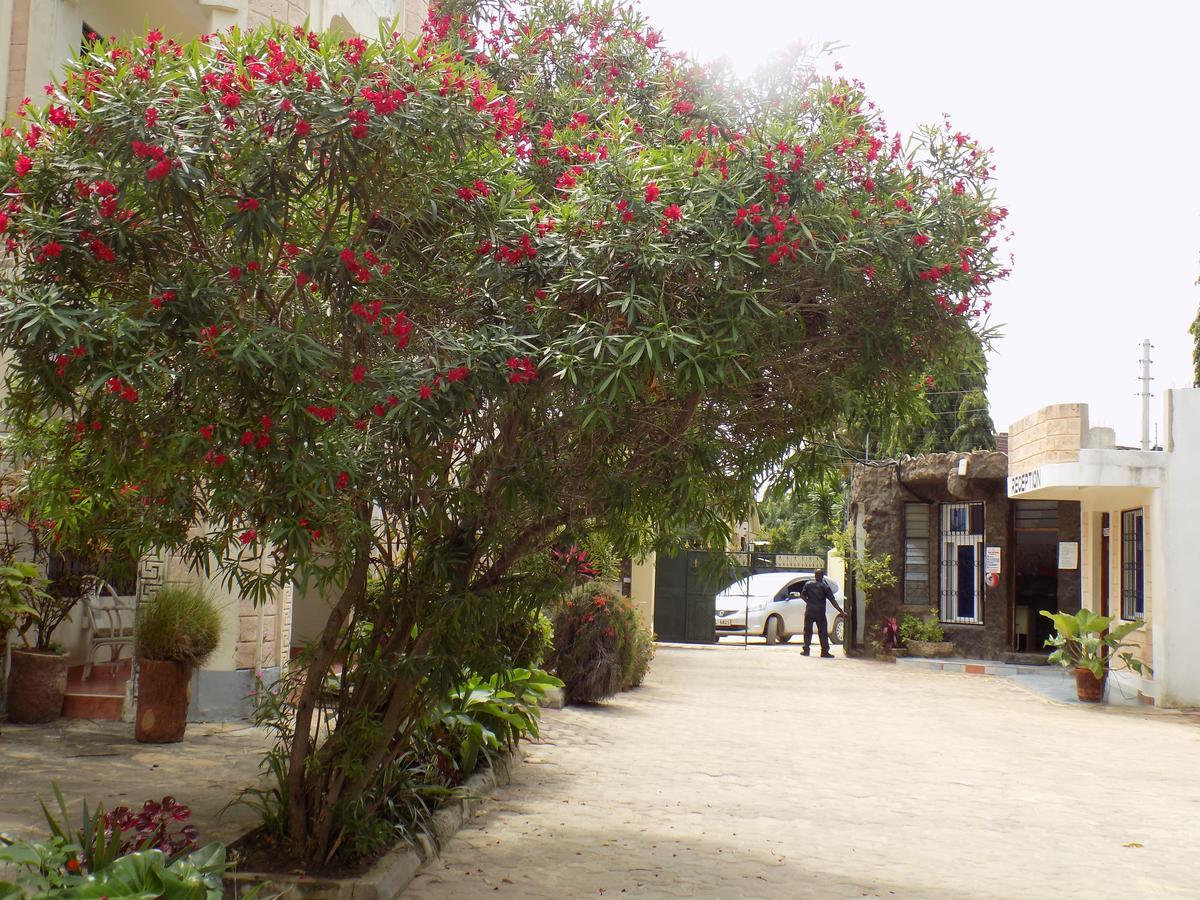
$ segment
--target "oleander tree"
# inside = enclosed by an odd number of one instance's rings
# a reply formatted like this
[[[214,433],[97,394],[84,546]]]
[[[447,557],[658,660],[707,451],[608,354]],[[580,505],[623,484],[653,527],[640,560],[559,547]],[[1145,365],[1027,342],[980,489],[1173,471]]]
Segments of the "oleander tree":
[[[277,764],[281,783],[271,821],[297,859],[316,866],[351,847],[356,828],[383,817],[423,716],[479,652],[479,634],[579,573],[569,548],[584,527],[603,533],[621,555],[648,548],[685,525],[715,538],[749,506],[762,473],[791,465],[862,410],[903,403],[933,361],[974,326],[1002,269],[987,151],[944,123],[904,139],[889,132],[859,83],[815,74],[807,59],[744,86],[673,55],[637,11],[606,0],[539,0],[511,8],[500,2],[450,3],[432,14],[420,38],[339,39],[284,29],[220,33],[181,47],[153,31],[131,43],[91,42],[0,148],[5,256],[0,344],[8,360],[8,415],[17,436],[38,437],[43,451],[32,494],[63,536],[109,502],[141,510],[111,538],[132,553],[166,547],[260,599],[291,581],[320,585],[333,600],[329,621],[308,655]],[[334,661],[346,661],[331,717],[316,713]]]

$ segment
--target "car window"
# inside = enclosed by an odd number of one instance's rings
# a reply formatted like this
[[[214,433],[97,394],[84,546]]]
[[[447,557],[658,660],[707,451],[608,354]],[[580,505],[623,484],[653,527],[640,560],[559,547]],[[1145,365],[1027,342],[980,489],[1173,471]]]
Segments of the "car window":
[[[790,582],[778,591],[775,597],[776,601],[786,599],[791,591],[799,592],[801,588],[809,579],[807,578],[802,578],[797,580]]]

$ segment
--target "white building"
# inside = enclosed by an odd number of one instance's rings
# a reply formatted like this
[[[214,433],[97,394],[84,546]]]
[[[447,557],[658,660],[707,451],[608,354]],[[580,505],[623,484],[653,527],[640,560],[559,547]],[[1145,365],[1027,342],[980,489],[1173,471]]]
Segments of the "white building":
[[[1112,429],[1089,427],[1087,405],[1067,404],[1047,407],[1014,423],[1009,430],[1009,497],[1024,499],[1077,500],[1082,504],[1079,552],[1083,606],[1124,620],[1145,619],[1146,627],[1137,637],[1142,657],[1153,666],[1153,677],[1119,676],[1117,680],[1149,702],[1168,707],[1200,707],[1200,655],[1195,646],[1200,633],[1200,579],[1198,575],[1196,530],[1200,521],[1200,389],[1167,390],[1164,399],[1164,442],[1162,450],[1139,450],[1116,447]]]

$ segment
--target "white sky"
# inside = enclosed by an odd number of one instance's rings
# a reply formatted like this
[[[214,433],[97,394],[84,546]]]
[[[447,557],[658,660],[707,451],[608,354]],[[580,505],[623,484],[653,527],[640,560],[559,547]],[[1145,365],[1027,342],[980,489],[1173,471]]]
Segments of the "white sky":
[[[1192,0],[1124,2],[1011,1],[1006,3],[802,0],[640,0],[640,5],[671,46],[704,61],[725,57],[744,73],[772,51],[798,40],[839,42],[844,76],[861,78],[894,132],[950,115],[953,124],[996,150],[998,201],[1009,208],[1015,273],[993,291],[992,320],[1006,334],[992,355],[989,394],[997,429],[1048,403],[1081,401],[1090,404],[1091,424],[1113,426],[1120,443],[1134,445],[1141,431],[1137,360],[1142,337],[1155,344],[1151,436],[1161,419],[1161,389],[1191,386],[1191,340],[1187,330],[1200,302],[1200,168],[1200,4]]]

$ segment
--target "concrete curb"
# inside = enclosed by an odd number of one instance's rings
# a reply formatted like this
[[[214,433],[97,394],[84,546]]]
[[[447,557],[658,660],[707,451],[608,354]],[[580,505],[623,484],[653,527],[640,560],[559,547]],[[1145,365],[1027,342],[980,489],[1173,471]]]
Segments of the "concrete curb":
[[[462,795],[459,799],[450,801],[435,813],[431,822],[431,834],[419,835],[416,846],[408,845],[398,846],[383,856],[367,871],[355,877],[342,878],[251,872],[229,872],[224,877],[224,898],[238,898],[261,886],[266,896],[288,898],[310,898],[322,900],[392,900],[400,896],[418,873],[436,859],[461,827],[497,787],[509,784],[514,770],[523,762],[519,747],[497,761],[491,769],[473,774],[458,790]]]

